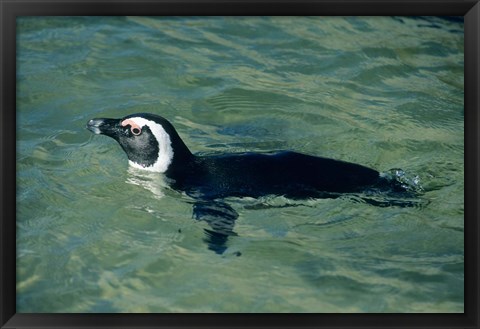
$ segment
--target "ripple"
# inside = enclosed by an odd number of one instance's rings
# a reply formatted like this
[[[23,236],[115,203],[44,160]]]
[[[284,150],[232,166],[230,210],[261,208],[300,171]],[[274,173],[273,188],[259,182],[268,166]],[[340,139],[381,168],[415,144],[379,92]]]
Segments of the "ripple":
[[[463,311],[464,179],[463,21],[439,18],[385,17],[151,17],[25,18],[18,18],[17,181],[17,267],[19,290],[17,305],[18,312],[370,312],[418,312]],[[287,149],[359,163],[378,169],[408,190],[421,194],[418,199],[392,194],[385,196],[374,191],[330,199],[293,201],[284,198],[234,199],[225,200],[240,214],[225,256],[216,256],[205,246],[203,230],[207,224],[192,219],[192,198],[170,188],[157,177],[130,171],[125,154],[113,139],[91,135],[84,127],[89,118],[102,116],[119,117],[136,112],[156,112],[172,120],[191,151],[203,154],[238,151]],[[380,206],[400,201],[420,204],[424,198],[430,202],[425,206]]]

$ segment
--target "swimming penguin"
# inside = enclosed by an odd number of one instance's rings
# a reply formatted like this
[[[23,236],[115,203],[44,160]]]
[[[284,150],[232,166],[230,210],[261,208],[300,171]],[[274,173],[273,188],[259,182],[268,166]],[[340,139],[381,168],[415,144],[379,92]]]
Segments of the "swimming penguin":
[[[354,193],[384,186],[395,189],[403,190],[401,184],[394,184],[385,178],[376,170],[357,164],[289,151],[262,153],[236,153],[219,155],[201,156],[192,154],[170,122],[161,116],[147,113],[137,113],[119,119],[99,118],[90,120],[86,127],[95,134],[102,134],[115,139],[126,153],[130,165],[136,168],[161,173],[168,177],[172,188],[183,192],[197,200],[194,206],[195,218],[207,221],[212,229],[209,233],[211,246],[215,246],[222,250],[226,237],[233,234],[233,226],[238,214],[227,204],[220,200],[226,197],[258,197],[268,195],[284,196],[293,199],[336,197],[344,193]]]

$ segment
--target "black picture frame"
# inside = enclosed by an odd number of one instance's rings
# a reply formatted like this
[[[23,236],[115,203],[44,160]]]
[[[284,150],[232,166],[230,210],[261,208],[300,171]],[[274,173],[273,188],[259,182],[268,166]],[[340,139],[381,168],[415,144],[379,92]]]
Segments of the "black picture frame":
[[[395,1],[331,0],[268,1],[200,0],[136,1],[132,0],[114,1],[44,0],[20,1],[0,0],[1,41],[0,136],[1,143],[0,180],[1,191],[0,196],[1,222],[0,229],[0,322],[1,328],[87,328],[91,327],[132,328],[167,328],[171,327],[192,328],[268,327],[289,328],[312,327],[335,328],[358,327],[475,328],[479,328],[479,275],[478,270],[480,245],[478,219],[479,185],[480,95],[480,43],[480,4],[476,1],[446,0]],[[16,153],[16,114],[15,110],[16,96],[16,16],[52,16],[56,15],[276,15],[430,15],[464,16],[465,36],[465,312],[461,314],[17,314],[15,309],[16,297],[16,237],[15,233],[16,199],[15,187]]]

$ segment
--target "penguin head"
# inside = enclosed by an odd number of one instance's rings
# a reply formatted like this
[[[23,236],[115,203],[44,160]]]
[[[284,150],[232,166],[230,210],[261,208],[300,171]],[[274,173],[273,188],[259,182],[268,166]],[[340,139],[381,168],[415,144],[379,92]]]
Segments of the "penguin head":
[[[90,120],[87,124],[87,128],[95,134],[102,134],[110,137],[116,140],[125,152],[129,160],[130,165],[137,168],[151,171],[164,173],[170,168],[175,165],[174,162],[183,162],[188,160],[192,155],[179,136],[172,124],[162,117],[157,115],[145,113],[137,113],[119,119],[101,118],[97,118]]]

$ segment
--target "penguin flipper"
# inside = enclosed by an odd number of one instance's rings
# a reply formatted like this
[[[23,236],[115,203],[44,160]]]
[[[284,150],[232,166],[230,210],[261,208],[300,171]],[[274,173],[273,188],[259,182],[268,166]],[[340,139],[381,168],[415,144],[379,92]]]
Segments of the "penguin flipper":
[[[229,236],[234,236],[238,235],[233,230],[235,221],[239,216],[237,212],[230,206],[224,202],[214,201],[196,201],[193,206],[193,219],[204,221],[209,225],[210,229],[204,229],[206,236],[204,240],[207,244],[209,249],[218,254],[223,254],[227,248],[226,244]]]

